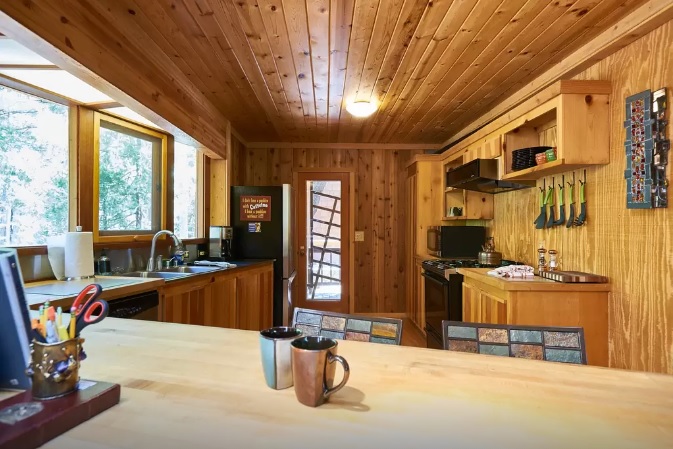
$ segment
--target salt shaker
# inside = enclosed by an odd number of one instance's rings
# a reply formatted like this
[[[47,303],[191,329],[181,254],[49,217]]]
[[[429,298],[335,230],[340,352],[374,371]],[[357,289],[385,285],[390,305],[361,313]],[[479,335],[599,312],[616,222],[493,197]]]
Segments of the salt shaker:
[[[548,270],[551,271],[555,271],[558,269],[557,256],[557,251],[550,248],[549,253],[550,258],[549,263]]]
[[[546,271],[547,266],[546,261],[546,257],[545,255],[547,251],[544,247],[542,242],[541,242],[537,251],[538,253],[538,272],[540,273],[544,271]]]

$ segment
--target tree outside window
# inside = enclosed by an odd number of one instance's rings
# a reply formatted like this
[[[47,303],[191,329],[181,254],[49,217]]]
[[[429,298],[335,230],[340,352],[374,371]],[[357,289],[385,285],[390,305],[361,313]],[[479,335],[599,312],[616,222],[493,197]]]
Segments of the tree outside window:
[[[68,231],[69,201],[68,157],[69,153],[68,132],[68,107],[32,96],[0,85],[0,246],[44,245],[48,236],[59,234]]]
[[[181,238],[194,238],[198,237],[197,226],[197,159],[198,153],[196,148],[176,142],[174,147],[174,232]]]

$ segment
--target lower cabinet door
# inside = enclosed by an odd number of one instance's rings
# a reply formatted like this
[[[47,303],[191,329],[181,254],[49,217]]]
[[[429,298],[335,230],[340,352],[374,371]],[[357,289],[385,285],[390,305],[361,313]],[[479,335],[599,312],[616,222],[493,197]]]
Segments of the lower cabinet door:
[[[462,288],[463,312],[463,321],[473,323],[481,322],[481,291],[478,289],[463,282]]]
[[[271,327],[273,322],[273,269],[247,274],[238,278],[236,286],[238,324],[237,328],[245,330],[260,330]]]
[[[480,318],[479,322],[491,324],[507,324],[507,309],[505,300],[496,297],[483,292],[480,293]]]
[[[234,277],[221,277],[215,279],[206,289],[204,302],[205,316],[205,325],[210,326],[228,328],[238,328],[237,315],[237,303],[236,299],[237,293],[237,279]]]
[[[164,321],[168,322],[186,324],[196,324],[203,325],[205,321],[205,292],[206,288],[202,287],[197,289],[181,292],[171,293],[169,290],[164,297]]]

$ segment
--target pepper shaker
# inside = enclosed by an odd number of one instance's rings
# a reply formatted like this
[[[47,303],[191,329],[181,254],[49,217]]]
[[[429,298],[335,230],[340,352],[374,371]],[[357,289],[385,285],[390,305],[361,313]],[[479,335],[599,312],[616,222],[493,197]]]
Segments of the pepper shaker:
[[[537,251],[538,253],[538,272],[540,273],[544,271],[546,271],[547,265],[546,261],[546,257],[545,255],[547,251],[544,247],[542,242],[541,242]]]
[[[549,253],[550,258],[549,263],[548,270],[551,271],[555,271],[558,269],[557,256],[557,251],[550,248]]]

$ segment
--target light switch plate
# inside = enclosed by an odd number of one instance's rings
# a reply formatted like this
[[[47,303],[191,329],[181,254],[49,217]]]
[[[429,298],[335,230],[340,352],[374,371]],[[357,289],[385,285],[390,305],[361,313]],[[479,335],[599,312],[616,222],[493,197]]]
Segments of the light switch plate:
[[[364,231],[355,231],[355,241],[358,242],[363,242],[364,240]]]

